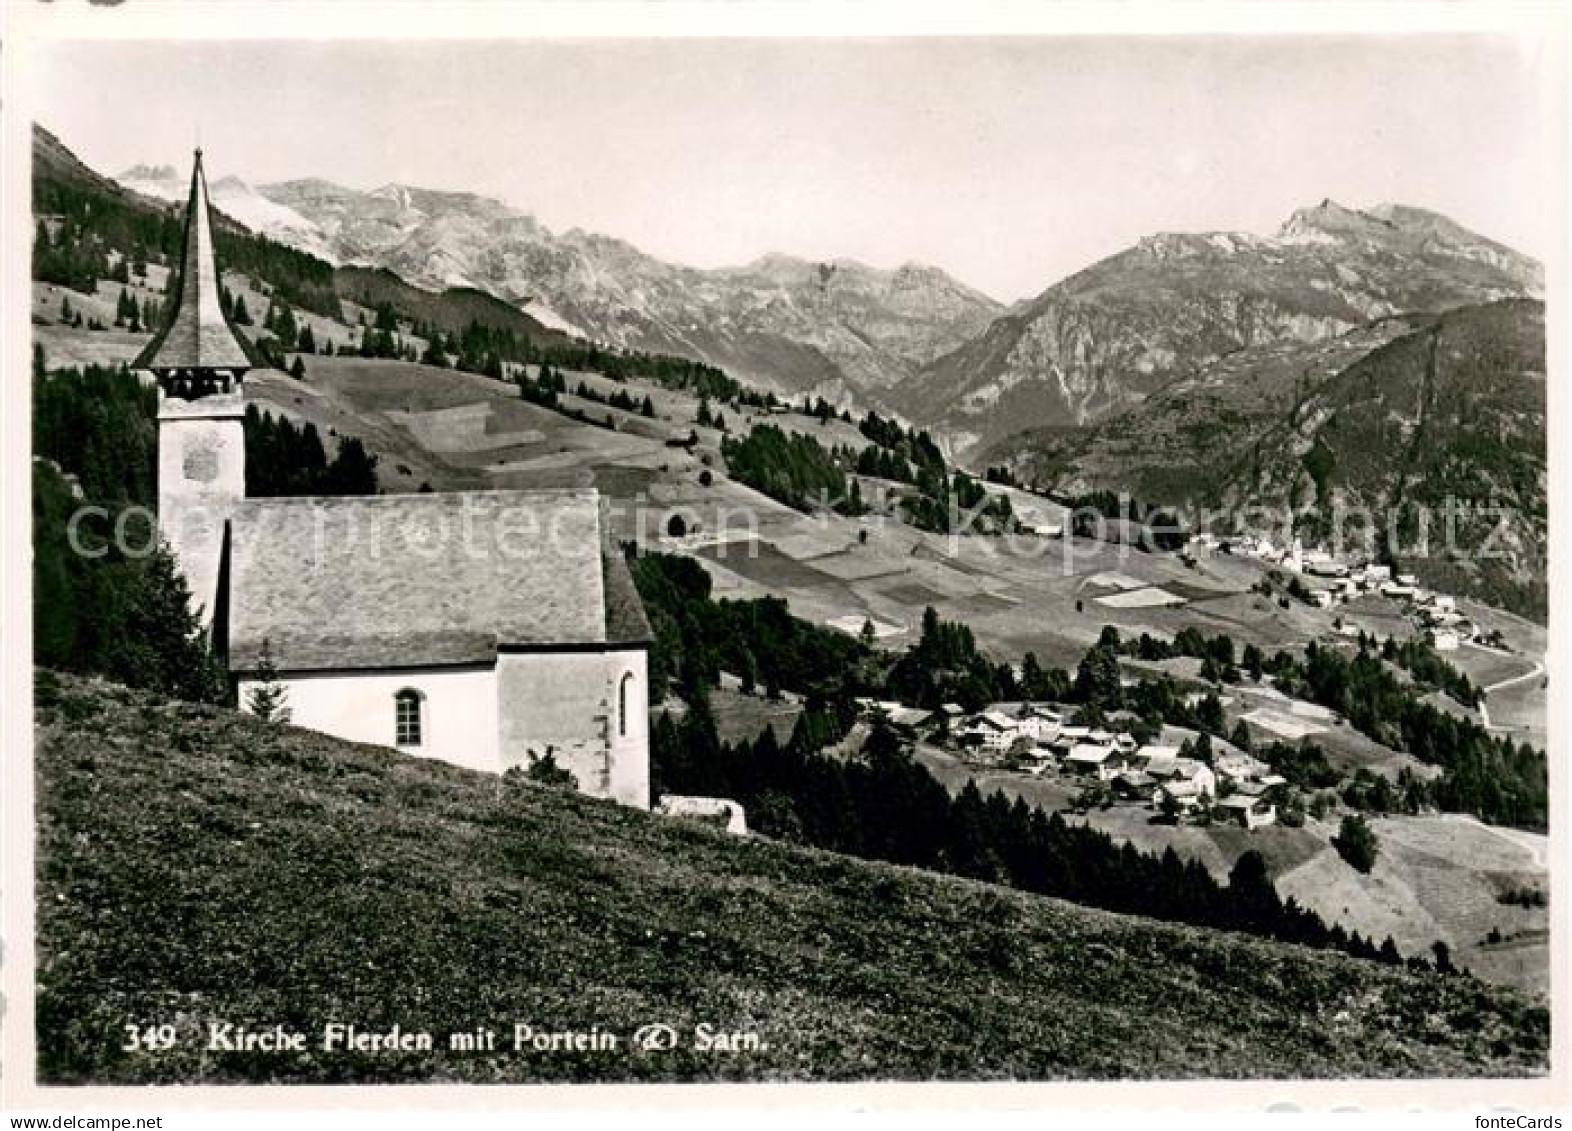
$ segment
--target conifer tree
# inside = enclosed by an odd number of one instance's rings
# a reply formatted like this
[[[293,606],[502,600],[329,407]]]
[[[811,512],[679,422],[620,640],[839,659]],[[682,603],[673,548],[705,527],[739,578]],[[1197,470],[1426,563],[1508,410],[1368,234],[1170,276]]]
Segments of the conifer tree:
[[[278,678],[278,672],[272,657],[269,639],[264,637],[258,659],[256,671],[256,686],[252,688],[247,698],[247,709],[264,722],[277,723],[289,723],[292,711],[287,704],[287,690]]]
[[[228,696],[227,679],[211,651],[197,613],[192,609],[190,592],[167,547],[161,546],[145,559],[124,565],[127,575],[117,595],[117,608],[103,611],[115,630],[104,651],[104,674],[131,685],[151,688],[191,701],[223,702]]]

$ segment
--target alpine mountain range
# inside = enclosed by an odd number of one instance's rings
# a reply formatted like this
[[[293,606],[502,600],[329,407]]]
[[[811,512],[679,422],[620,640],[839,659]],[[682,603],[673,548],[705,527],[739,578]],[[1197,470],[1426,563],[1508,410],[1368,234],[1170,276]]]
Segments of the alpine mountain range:
[[[772,253],[740,267],[701,269],[662,261],[615,237],[575,229],[555,233],[525,211],[484,196],[392,184],[368,192],[312,178],[251,186],[232,176],[214,181],[214,204],[243,226],[338,265],[381,267],[422,288],[475,288],[512,304],[549,329],[620,347],[703,360],[786,398],[821,397],[855,411],[872,409],[930,431],[955,460],[978,469],[1000,465],[1025,482],[1067,493],[1112,489],[1164,504],[1300,504],[1335,486],[1360,505],[1383,507],[1441,489],[1505,508],[1503,558],[1470,564],[1461,583],[1531,613],[1542,605],[1545,552],[1543,264],[1434,212],[1395,203],[1355,210],[1328,199],[1298,209],[1271,236],[1237,232],[1157,233],[1008,307],[934,267],[914,263],[884,271],[847,259],[815,262]],[[175,170],[138,165],[116,178],[128,190],[161,200],[179,200],[186,188]],[[1436,360],[1424,344],[1434,337],[1452,343]]]

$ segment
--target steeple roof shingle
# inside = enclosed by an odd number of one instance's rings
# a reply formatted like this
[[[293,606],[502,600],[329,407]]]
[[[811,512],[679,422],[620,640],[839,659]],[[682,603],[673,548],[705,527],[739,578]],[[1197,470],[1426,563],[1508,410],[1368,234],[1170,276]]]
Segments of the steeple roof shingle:
[[[157,371],[214,369],[243,370],[254,367],[253,353],[225,315],[220,299],[220,279],[214,254],[213,228],[201,149],[196,150],[185,223],[179,274],[162,328],[136,359],[132,367]]]

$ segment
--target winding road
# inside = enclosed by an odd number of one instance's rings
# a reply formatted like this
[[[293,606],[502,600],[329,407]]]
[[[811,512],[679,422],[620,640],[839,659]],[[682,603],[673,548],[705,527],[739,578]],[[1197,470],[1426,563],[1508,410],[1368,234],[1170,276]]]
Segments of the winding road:
[[[1491,723],[1487,703],[1489,694],[1507,687],[1544,676],[1547,672],[1544,663],[1536,660],[1533,668],[1529,671],[1486,686],[1481,689],[1485,697],[1477,707],[1482,722],[1487,730],[1510,730],[1515,728],[1507,727],[1498,727]]]

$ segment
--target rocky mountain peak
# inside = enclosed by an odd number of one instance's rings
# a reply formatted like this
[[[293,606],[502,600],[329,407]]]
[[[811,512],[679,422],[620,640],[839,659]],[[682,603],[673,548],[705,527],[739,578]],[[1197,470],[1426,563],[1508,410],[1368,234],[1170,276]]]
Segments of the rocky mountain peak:
[[[1308,240],[1315,242],[1318,237],[1335,240],[1365,238],[1385,238],[1395,231],[1396,226],[1389,221],[1360,210],[1349,208],[1326,197],[1316,206],[1296,210],[1278,231],[1278,238],[1290,241]]]

